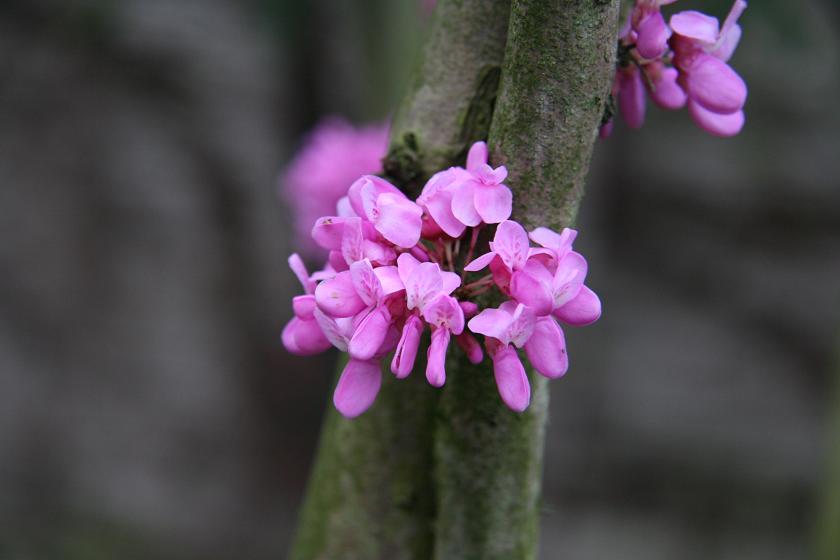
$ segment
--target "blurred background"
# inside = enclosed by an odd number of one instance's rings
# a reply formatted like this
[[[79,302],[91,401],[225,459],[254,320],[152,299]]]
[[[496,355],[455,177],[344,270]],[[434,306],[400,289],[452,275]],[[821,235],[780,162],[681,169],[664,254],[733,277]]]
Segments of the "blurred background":
[[[285,264],[293,245],[289,210],[278,196],[277,177],[307,131],[324,115],[338,114],[360,123],[386,120],[414,64],[427,20],[417,1],[147,0],[0,0],[0,559],[281,559],[288,547],[331,384],[333,356],[299,359],[284,353],[279,335],[299,286]],[[606,313],[597,325],[568,333],[572,371],[552,385],[551,416],[546,448],[542,559],[793,559],[809,557],[824,500],[830,443],[840,445],[830,423],[840,372],[840,115],[835,107],[840,81],[840,9],[834,0],[754,1],[742,19],[745,35],[732,63],[750,85],[746,129],[733,140],[714,139],[693,126],[685,111],[666,113],[649,106],[648,125],[636,132],[619,125],[611,139],[598,143],[580,221],[579,249],[590,259],[590,285],[601,295]],[[679,9],[697,7],[723,18],[729,3],[680,1]]]

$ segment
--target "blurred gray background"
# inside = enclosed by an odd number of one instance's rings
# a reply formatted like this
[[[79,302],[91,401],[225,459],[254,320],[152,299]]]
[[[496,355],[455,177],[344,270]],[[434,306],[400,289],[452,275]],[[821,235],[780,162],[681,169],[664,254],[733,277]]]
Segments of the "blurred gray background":
[[[284,264],[291,247],[288,210],[277,197],[276,177],[306,130],[325,114],[342,114],[358,122],[381,121],[392,109],[416,57],[425,22],[416,0],[318,1],[242,0],[0,0],[0,559],[267,559],[285,556],[330,389],[332,355],[301,360],[285,353],[278,338],[298,286]],[[572,364],[569,376],[552,384],[551,422],[547,440],[542,557],[546,559],[804,559],[812,540],[828,444],[839,436],[827,430],[840,336],[840,121],[836,105],[840,81],[840,11],[834,1],[754,1],[743,18],[744,39],[732,63],[750,85],[746,130],[734,140],[713,139],[693,126],[685,112],[665,113],[650,107],[648,123],[640,132],[618,126],[612,139],[598,144],[580,222],[579,248],[590,260],[590,283],[604,301],[604,318],[595,326],[567,333]],[[677,8],[696,7],[723,17],[727,3],[680,1]]]

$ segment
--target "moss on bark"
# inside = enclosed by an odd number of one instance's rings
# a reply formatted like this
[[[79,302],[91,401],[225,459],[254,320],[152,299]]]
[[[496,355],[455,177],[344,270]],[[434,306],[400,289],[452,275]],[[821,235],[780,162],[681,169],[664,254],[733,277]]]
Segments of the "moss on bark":
[[[507,182],[514,191],[514,218],[529,228],[540,225],[562,228],[573,224],[583,193],[584,181],[613,74],[618,1],[514,0],[499,94],[489,134],[493,165],[505,164],[510,174]],[[509,411],[500,400],[488,362],[473,367],[457,354],[452,360],[439,412],[435,437],[435,475],[437,502],[435,558],[527,559],[536,558],[542,454],[548,400],[546,380],[528,368],[532,389],[532,404],[522,415]]]
[[[410,195],[416,195],[429,175],[465,159],[467,145],[475,141],[486,139],[493,111],[504,52],[510,6],[509,0],[441,0],[436,7],[429,38],[424,50],[422,63],[394,119],[389,152],[384,161],[385,173]]]

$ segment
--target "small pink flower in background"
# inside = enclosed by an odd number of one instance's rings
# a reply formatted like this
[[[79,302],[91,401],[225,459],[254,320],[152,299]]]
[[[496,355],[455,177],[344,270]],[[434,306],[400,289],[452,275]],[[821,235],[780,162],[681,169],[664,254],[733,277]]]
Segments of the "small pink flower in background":
[[[571,247],[578,232],[568,229],[558,233],[540,227],[529,233],[517,222],[509,220],[513,194],[502,182],[506,176],[505,167],[493,168],[487,163],[487,146],[481,141],[471,147],[466,168],[454,167],[432,176],[415,203],[379,176],[365,175],[353,180],[331,214],[314,219],[310,234],[318,246],[328,251],[327,264],[322,271],[309,275],[297,254],[290,257],[290,266],[300,280],[306,293],[293,299],[294,316],[283,331],[282,341],[290,352],[307,355],[335,346],[350,357],[335,389],[334,405],[346,418],[356,417],[372,405],[380,388],[382,361],[393,352],[389,367],[398,380],[407,377],[413,370],[427,324],[431,333],[425,375],[432,387],[446,384],[445,362],[452,338],[471,363],[480,363],[485,356],[476,334],[484,336],[484,345],[494,365],[494,375],[501,398],[512,410],[522,412],[530,403],[530,386],[517,350],[522,348],[535,369],[545,377],[561,377],[568,368],[564,334],[557,321],[575,325],[585,325],[600,317],[600,300],[584,284],[587,271],[586,260]],[[472,298],[493,288],[511,298],[497,309],[481,309]],[[473,260],[481,227],[497,227],[487,253]],[[490,275],[468,277],[489,267]],[[471,333],[464,329],[468,319]]]
[[[712,134],[723,137],[736,135],[742,129],[744,122],[743,108],[747,95],[747,88],[741,77],[727,64],[741,37],[741,28],[736,22],[747,6],[745,0],[736,0],[722,28],[716,18],[696,11],[685,11],[673,15],[667,25],[660,10],[662,5],[671,4],[676,0],[636,0],[619,37],[619,58],[612,94],[617,99],[619,112],[630,128],[641,128],[645,117],[646,92],[659,107],[668,110],[677,110],[687,105],[690,116],[700,128]],[[601,125],[599,134],[603,139],[612,133],[612,119]]]
[[[382,169],[381,159],[386,155],[388,126],[384,125],[355,127],[340,117],[327,117],[320,121],[306,137],[297,153],[281,175],[280,188],[282,196],[291,209],[297,246],[306,255],[314,256],[321,253],[310,237],[312,225],[318,217],[335,214],[337,201],[346,194],[349,186],[361,175],[380,173]]]
[[[747,96],[747,86],[738,74],[726,63],[733,53],[740,39],[742,29],[736,22],[747,6],[745,0],[736,0],[721,29],[717,19],[695,11],[680,12],[671,17],[670,24],[675,33],[671,41],[674,52],[674,65],[680,72],[679,82],[688,95],[689,112],[696,124],[706,131],[719,136],[732,136],[739,133],[744,123],[743,107]]]

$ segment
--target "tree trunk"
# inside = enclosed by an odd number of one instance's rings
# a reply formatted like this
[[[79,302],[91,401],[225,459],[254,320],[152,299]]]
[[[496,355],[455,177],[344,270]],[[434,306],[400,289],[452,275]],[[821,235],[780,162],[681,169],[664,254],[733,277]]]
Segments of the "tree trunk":
[[[454,350],[447,364],[447,383],[442,392],[426,386],[420,363],[409,380],[397,381],[387,372],[376,404],[356,421],[343,420],[330,406],[292,553],[293,560],[326,559],[530,559],[536,556],[542,452],[548,397],[544,379],[529,372],[533,395],[530,408],[520,415],[507,409],[499,398],[489,360],[475,367]],[[410,195],[416,195],[430,174],[462,161],[471,142],[489,137],[493,164],[509,167],[508,185],[514,190],[514,217],[529,228],[541,224],[557,228],[573,224],[583,190],[583,184],[614,69],[618,0],[514,0],[512,4],[501,0],[440,0],[420,71],[395,118],[385,172]]]
[[[490,133],[491,164],[505,164],[509,172],[507,183],[514,192],[514,218],[528,229],[541,225],[559,229],[573,224],[583,192],[584,181],[614,71],[618,2],[537,0],[513,0],[502,79]],[[532,391],[531,406],[522,414],[513,413],[501,402],[488,361],[474,367],[457,353],[450,361],[435,434],[435,480],[437,491],[436,558],[527,559],[536,558],[542,455],[548,400],[546,380],[528,368]]]

